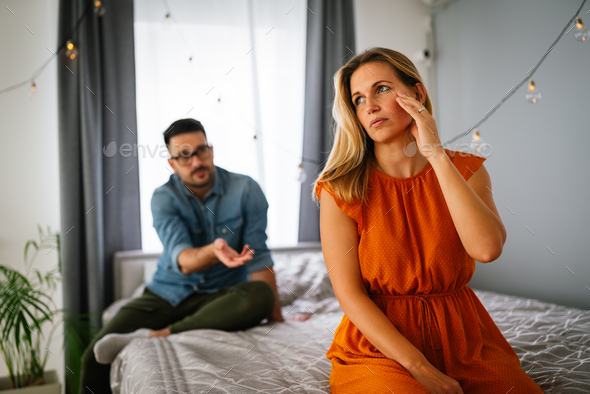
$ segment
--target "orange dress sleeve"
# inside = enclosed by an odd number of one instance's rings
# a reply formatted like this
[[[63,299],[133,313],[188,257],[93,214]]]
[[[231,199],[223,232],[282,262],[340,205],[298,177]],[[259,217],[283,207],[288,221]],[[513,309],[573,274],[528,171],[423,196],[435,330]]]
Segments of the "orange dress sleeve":
[[[330,187],[320,180],[317,182],[317,186],[315,190],[317,198],[321,201],[321,190],[325,189],[333,198],[340,210],[350,217],[358,224],[359,234],[363,227],[362,213],[362,209],[361,205],[359,201],[355,200],[354,204],[349,204],[342,200],[340,200],[330,188]]]
[[[467,181],[484,162],[486,158],[472,154],[464,152],[458,151],[449,151],[453,154],[450,156],[451,160],[457,169],[464,178]]]

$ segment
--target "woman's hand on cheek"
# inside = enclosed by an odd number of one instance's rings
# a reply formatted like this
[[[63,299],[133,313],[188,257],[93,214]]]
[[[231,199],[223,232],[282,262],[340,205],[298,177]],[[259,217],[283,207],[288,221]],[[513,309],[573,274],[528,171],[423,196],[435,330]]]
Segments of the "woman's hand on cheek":
[[[399,105],[412,117],[414,121],[409,130],[415,138],[416,142],[421,154],[430,161],[436,151],[438,146],[442,146],[438,134],[435,120],[427,110],[417,111],[425,107],[422,103],[402,91],[398,91],[396,99]]]

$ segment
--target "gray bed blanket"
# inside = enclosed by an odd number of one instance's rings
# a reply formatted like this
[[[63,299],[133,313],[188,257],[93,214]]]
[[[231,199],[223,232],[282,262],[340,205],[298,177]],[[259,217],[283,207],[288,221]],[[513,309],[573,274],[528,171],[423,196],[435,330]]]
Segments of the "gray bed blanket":
[[[301,313],[309,313],[313,316],[305,322],[289,321],[258,326],[249,330],[231,333],[214,330],[196,330],[161,338],[135,340],[118,355],[111,368],[111,385],[114,393],[128,394],[201,393],[205,394],[238,393],[329,393],[329,377],[331,366],[325,355],[332,341],[333,334],[343,316],[333,292],[321,254],[308,253],[284,257],[285,261],[275,261],[280,297],[286,318]],[[539,301],[481,291],[475,291],[521,360],[521,367],[548,393],[590,393],[590,313],[577,309],[564,307]]]

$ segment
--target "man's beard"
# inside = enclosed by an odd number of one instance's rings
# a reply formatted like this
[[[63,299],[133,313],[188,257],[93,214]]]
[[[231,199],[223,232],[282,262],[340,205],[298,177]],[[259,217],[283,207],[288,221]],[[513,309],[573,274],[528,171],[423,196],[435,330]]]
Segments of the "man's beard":
[[[197,188],[203,188],[209,186],[214,180],[215,175],[213,170],[208,167],[201,166],[193,171],[192,171],[187,183],[192,187]],[[206,179],[201,182],[195,182],[193,177],[198,171],[202,171],[202,170],[206,171],[207,177],[206,175]]]

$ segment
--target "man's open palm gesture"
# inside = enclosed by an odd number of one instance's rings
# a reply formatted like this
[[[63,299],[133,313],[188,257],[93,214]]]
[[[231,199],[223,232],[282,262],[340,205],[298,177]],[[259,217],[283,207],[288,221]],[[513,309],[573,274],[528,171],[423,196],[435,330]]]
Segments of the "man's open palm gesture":
[[[230,268],[234,268],[238,267],[242,265],[253,258],[254,250],[249,248],[249,245],[245,244],[240,254],[235,250],[229,246],[225,240],[221,238],[217,238],[214,242],[214,248],[215,254],[219,260],[221,262],[225,265]]]

